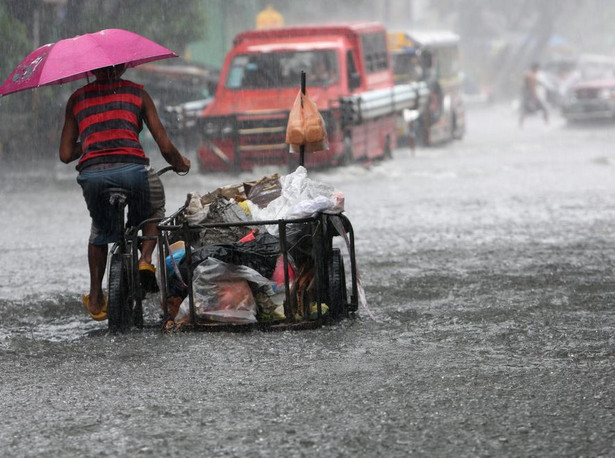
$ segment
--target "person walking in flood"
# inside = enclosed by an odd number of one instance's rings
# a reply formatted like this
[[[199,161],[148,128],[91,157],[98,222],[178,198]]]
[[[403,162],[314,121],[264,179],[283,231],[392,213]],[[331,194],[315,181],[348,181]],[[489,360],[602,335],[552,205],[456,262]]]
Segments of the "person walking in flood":
[[[90,275],[90,292],[83,296],[83,305],[94,320],[101,321],[107,319],[107,297],[103,294],[102,285],[107,260],[108,244],[118,240],[117,223],[114,219],[108,203],[102,196],[104,190],[111,187],[127,188],[132,192],[129,204],[128,224],[134,226],[148,218],[163,218],[165,210],[165,196],[161,180],[149,165],[149,161],[139,140],[139,134],[145,121],[164,158],[177,172],[187,172],[190,168],[190,160],[181,154],[170,140],[159,118],[153,101],[142,86],[121,78],[127,66],[119,65],[92,70],[96,80],[79,89],[72,94],[67,103],[59,150],[60,161],[67,163],[79,159],[77,167],[79,174],[77,180],[83,190],[84,197],[92,220],[88,249],[88,259]],[[157,240],[143,240],[138,264],[141,281],[145,290],[156,290],[155,268],[152,264],[152,256]],[[156,236],[156,222],[144,225],[143,232],[144,236]]]
[[[529,70],[523,75],[522,91],[521,104],[519,122],[519,126],[522,127],[526,116],[541,111],[546,124],[548,124],[549,118],[547,109],[538,94],[538,86],[541,84],[538,78],[539,64],[535,62],[531,65]]]

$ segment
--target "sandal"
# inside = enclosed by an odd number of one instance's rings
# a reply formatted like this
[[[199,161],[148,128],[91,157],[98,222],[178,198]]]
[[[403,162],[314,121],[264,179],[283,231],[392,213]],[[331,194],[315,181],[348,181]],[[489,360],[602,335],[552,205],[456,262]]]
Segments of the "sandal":
[[[92,313],[89,308],[89,294],[84,294],[82,297],[82,301],[83,305],[86,309],[93,320],[98,321],[103,321],[107,319],[107,314],[108,300],[106,295],[104,295],[104,303],[102,308],[100,312],[96,314]]]
[[[156,278],[156,268],[151,264],[139,264],[139,277],[141,285],[144,291],[150,293],[155,293],[159,291],[159,289]]]

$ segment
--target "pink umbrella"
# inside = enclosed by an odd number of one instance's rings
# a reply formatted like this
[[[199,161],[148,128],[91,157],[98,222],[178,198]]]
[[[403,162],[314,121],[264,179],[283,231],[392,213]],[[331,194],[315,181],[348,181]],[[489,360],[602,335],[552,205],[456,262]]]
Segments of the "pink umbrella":
[[[125,64],[130,68],[144,63],[178,56],[168,49],[142,36],[132,32],[120,29],[107,29],[95,33],[87,34],[45,45],[35,50],[23,60],[0,87],[0,96],[42,86],[69,82],[92,75],[91,70],[114,65]]]

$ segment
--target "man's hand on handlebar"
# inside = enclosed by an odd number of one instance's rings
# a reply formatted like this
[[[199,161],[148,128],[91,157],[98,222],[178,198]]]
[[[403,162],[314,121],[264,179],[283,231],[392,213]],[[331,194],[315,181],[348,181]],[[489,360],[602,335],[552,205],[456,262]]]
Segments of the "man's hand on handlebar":
[[[190,169],[191,165],[191,161],[186,157],[185,156],[181,156],[181,163],[179,164],[175,164],[173,170],[177,173],[187,173]]]

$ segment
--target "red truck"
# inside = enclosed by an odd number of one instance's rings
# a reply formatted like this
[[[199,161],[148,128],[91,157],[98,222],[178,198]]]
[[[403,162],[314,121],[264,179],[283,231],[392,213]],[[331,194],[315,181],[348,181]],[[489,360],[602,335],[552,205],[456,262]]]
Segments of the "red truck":
[[[330,150],[306,154],[305,165],[309,167],[328,167],[357,161],[387,157],[396,145],[396,121],[402,110],[416,107],[418,96],[412,85],[395,85],[387,43],[386,29],[376,21],[296,26],[243,32],[235,37],[232,49],[226,57],[213,101],[204,109],[199,120],[200,145],[198,149],[199,169],[203,172],[252,170],[254,166],[294,164],[285,137],[289,111],[299,90],[302,70],[306,73],[307,92],[317,105],[327,127]]]

